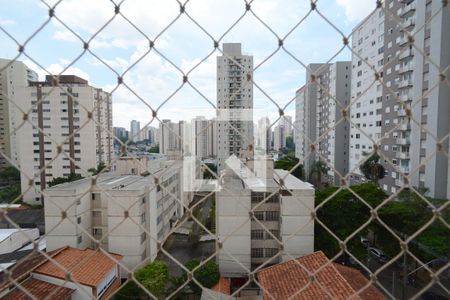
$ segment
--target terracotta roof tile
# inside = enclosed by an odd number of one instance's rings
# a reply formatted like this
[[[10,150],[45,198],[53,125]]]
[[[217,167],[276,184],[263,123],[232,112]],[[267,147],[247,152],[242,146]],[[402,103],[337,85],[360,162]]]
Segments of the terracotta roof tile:
[[[341,299],[346,299],[355,294],[354,290],[351,286],[337,270],[335,266],[330,262],[323,252],[319,251],[308,255],[263,269],[258,272],[258,278],[263,290],[263,295],[264,299],[272,299],[272,297],[278,300],[288,299],[313,299],[317,300],[324,299]],[[314,279],[311,283],[309,277],[307,270],[315,275]],[[362,299],[357,295],[352,297],[353,300]],[[294,295],[296,297],[289,298]]]
[[[369,281],[359,270],[345,266],[340,264],[334,263],[335,267],[339,272],[351,286],[357,292],[365,287]],[[384,300],[387,298],[372,284],[361,292],[359,294],[360,298],[364,300]]]
[[[11,276],[14,280],[19,281],[28,276],[34,268],[45,262],[46,258],[45,256],[38,252],[33,252],[30,254],[15,265],[9,269]],[[12,284],[7,279],[6,275],[5,277],[5,272],[0,272],[0,291],[5,289]],[[55,255],[61,251],[66,248],[60,248],[53,251],[47,252],[47,255],[51,257]]]
[[[212,287],[212,290],[215,291],[222,293],[226,295],[231,295],[231,283],[230,279],[222,277],[221,277],[214,287]]]
[[[92,286],[97,286],[112,269],[116,266],[116,262],[99,250],[88,249],[82,250],[74,248],[66,248],[54,256],[52,258],[66,270],[71,273],[71,278],[81,284]],[[66,277],[66,272],[57,265],[51,261],[48,261],[43,264],[34,270],[34,272],[58,278],[65,279]],[[116,260],[121,260],[123,256],[115,254],[110,255]]]
[[[39,280],[32,278],[30,278],[20,283],[20,286],[28,291],[35,299],[39,300],[43,299],[54,300],[60,300],[71,299],[71,296],[74,291],[75,290],[63,287]],[[16,288],[3,297],[2,296],[2,300],[29,300],[30,298],[26,293],[19,288]]]

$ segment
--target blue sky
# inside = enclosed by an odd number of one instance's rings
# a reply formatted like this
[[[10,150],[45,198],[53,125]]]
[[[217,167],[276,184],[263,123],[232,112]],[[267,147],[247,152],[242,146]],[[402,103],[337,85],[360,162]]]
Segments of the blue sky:
[[[155,109],[169,97],[182,83],[182,75],[171,63],[186,72],[213,52],[213,40],[192,21],[189,16],[200,25],[217,41],[245,11],[245,2],[241,0],[191,0],[186,5],[187,14],[182,14],[163,34],[158,34],[179,15],[179,3],[171,0],[125,0],[121,5],[121,13],[141,31],[137,30],[120,14],[104,29],[93,38],[88,47],[94,54],[83,52],[83,44],[79,37],[87,42],[114,14],[114,1],[102,0],[64,0],[55,7],[55,15],[79,36],[75,35],[54,18],[26,44],[25,51],[30,58],[22,55],[18,58],[37,71],[42,76],[48,72],[59,73],[74,60],[79,58],[65,73],[79,75],[89,80],[91,84],[109,91],[114,90],[113,101],[114,126],[128,127],[131,120],[136,119],[145,124],[151,120],[151,107]],[[261,64],[254,73],[254,80],[271,98],[281,105],[287,104],[294,96],[296,90],[305,82],[305,69],[282,50],[263,63],[278,47],[278,38],[256,18],[254,14],[262,20],[280,37],[284,37],[310,10],[310,0],[254,0],[251,4],[252,11],[247,13],[236,26],[222,38],[221,42],[241,42],[244,53],[253,55],[255,66]],[[315,12],[314,12],[285,39],[284,46],[304,64],[328,61],[342,46],[342,37]],[[57,1],[1,0],[0,26],[21,44],[48,19],[48,5],[52,6]],[[375,1],[363,0],[318,0],[317,9],[347,36],[353,27],[374,8]],[[202,97],[186,84],[158,112],[158,117],[176,120],[192,118],[197,115],[214,116],[214,110]],[[189,81],[212,102],[216,103],[215,84],[216,76],[215,61],[220,52],[216,51],[189,74]],[[277,114],[277,109],[266,96],[255,88],[254,95],[255,119],[268,115],[273,121]],[[0,30],[0,58],[14,58],[17,54],[17,44]],[[120,75],[137,60],[141,60],[124,75],[124,81],[141,99],[123,86],[116,87],[117,75],[104,64],[106,63]],[[151,51],[143,58],[149,49],[147,37],[155,42],[155,48],[172,62]],[[346,60],[351,58],[350,50],[346,49],[335,59]],[[286,108],[287,114],[294,115],[294,102]],[[34,62],[45,68],[41,69]],[[152,125],[157,126],[156,120]]]

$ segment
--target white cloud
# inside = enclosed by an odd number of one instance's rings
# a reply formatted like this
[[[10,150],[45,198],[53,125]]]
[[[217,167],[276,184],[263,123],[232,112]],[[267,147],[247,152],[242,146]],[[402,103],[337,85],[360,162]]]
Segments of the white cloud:
[[[14,25],[17,23],[14,20],[10,19],[0,19],[0,25],[3,26]]]
[[[346,17],[347,17],[347,21],[351,22],[363,20],[369,13],[375,9],[375,1],[369,0],[357,0],[359,1],[351,0],[336,0],[337,4],[342,7],[344,8]]]

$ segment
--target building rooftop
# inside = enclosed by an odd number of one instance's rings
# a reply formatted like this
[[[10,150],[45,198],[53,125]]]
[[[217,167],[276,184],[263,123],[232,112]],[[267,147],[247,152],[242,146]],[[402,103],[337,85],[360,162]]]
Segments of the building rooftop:
[[[110,254],[112,258],[111,258],[99,250],[88,249],[82,250],[70,247],[66,247],[52,257],[60,266],[57,265],[51,261],[46,261],[32,272],[66,280],[66,272],[59,267],[61,266],[69,272],[71,273],[71,278],[81,284],[95,287],[104,280],[105,276],[116,266],[116,262],[122,259],[122,255]]]
[[[21,288],[26,289],[35,299],[39,300],[43,299],[54,300],[60,300],[71,299],[72,294],[75,290],[38,280],[31,277],[20,283]],[[6,300],[26,300],[30,299],[29,295],[25,293],[22,289],[16,287],[1,299]]]
[[[371,295],[362,292],[358,294],[358,289],[362,287],[369,282],[360,272],[358,278],[352,285],[347,281],[346,277],[356,275],[347,269],[343,270],[347,276],[342,275],[336,265],[329,260],[321,250],[298,258],[263,269],[258,272],[258,278],[264,293],[264,299],[272,299],[272,297],[278,300],[287,299],[329,299],[330,297],[334,299],[384,299],[383,295],[379,292],[375,295],[382,298],[370,298]],[[311,274],[314,274],[314,281],[309,280]]]
[[[311,184],[307,182],[302,181],[291,174],[286,170],[280,169],[275,169],[274,172],[274,179],[279,182],[279,179],[283,179],[284,183],[284,185],[287,189],[294,190],[314,190],[314,186]]]

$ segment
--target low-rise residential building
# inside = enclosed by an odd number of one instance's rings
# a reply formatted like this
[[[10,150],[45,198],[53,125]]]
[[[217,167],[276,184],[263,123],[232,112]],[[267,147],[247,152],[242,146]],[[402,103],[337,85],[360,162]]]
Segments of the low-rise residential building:
[[[67,245],[82,249],[99,245],[106,250],[123,255],[123,263],[131,269],[147,259],[155,259],[157,252],[157,243],[165,240],[174,224],[183,215],[183,208],[189,204],[189,199],[181,189],[182,162],[174,161],[160,161],[158,169],[155,161],[153,167],[149,169],[148,176],[102,174],[96,178],[95,182],[88,178],[55,186],[48,189],[46,195],[45,215],[47,238],[47,250],[52,250]]]
[[[272,264],[287,260],[287,253],[294,256],[304,255],[313,251],[314,239],[314,223],[311,219],[310,213],[314,206],[314,188],[309,184],[301,181],[283,170],[274,169],[272,160],[263,158],[255,160],[250,159],[238,166],[225,169],[220,184],[220,189],[216,194],[216,231],[221,246],[218,250],[217,260],[219,265],[221,274],[227,277],[246,277],[249,271],[263,264]]]
[[[275,299],[279,300],[290,299],[341,299],[382,300],[386,299],[382,293],[359,271],[333,262],[326,257],[323,252],[319,251],[311,254],[287,261],[261,270],[257,272],[258,279],[263,295],[263,299]],[[310,279],[314,275],[314,280]]]
[[[28,257],[16,265],[10,272],[12,281],[5,277],[5,272],[0,273],[3,280],[0,286],[0,295],[1,299],[9,300],[16,299],[28,299],[29,295],[38,300],[45,299],[53,299],[55,300],[66,299],[76,300],[81,299],[107,299],[121,286],[119,262],[123,259],[121,255],[110,253],[106,254],[99,250],[88,249],[82,250],[69,247],[63,247],[47,253],[45,255],[39,254]],[[67,273],[71,273],[69,281]]]

